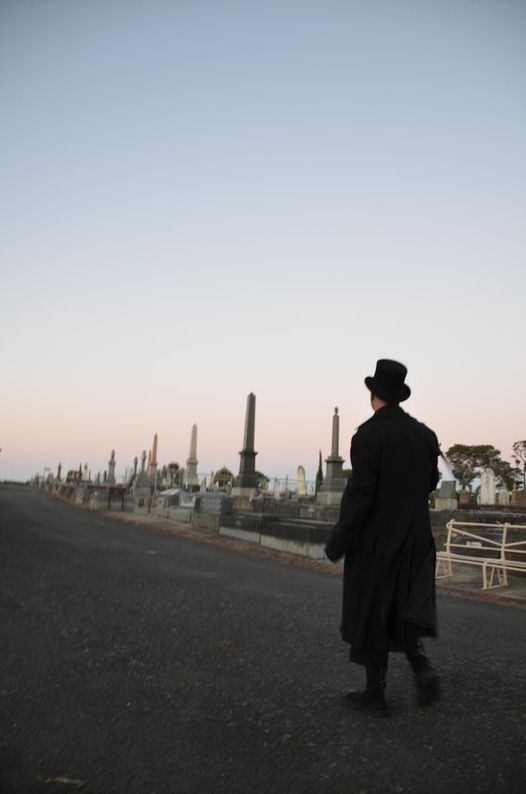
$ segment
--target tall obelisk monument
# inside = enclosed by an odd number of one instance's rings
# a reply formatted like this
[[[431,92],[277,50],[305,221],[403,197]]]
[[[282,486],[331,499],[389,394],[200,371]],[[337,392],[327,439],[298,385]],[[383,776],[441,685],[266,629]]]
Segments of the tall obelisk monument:
[[[116,464],[115,457],[115,451],[112,449],[108,465],[107,482],[111,485],[115,484],[116,481],[115,476],[115,468]]]
[[[157,457],[158,437],[156,432],[153,438],[153,443],[149,461],[148,470],[148,476],[153,485],[156,483],[157,467],[158,463],[157,461]]]
[[[192,427],[189,454],[189,456],[186,462],[186,466],[184,478],[184,483],[188,490],[191,491],[199,490],[199,483],[197,469],[198,461],[196,456],[197,454],[197,425],[193,423]]]
[[[342,473],[343,461],[339,454],[339,417],[337,406],[334,410],[332,425],[331,454],[326,460],[327,465],[325,478],[317,496],[317,502],[324,505],[335,506],[339,505],[344,490],[346,485],[346,480]]]
[[[255,433],[255,410],[256,398],[254,394],[250,393],[247,398],[244,435],[243,448],[240,453],[240,467],[238,476],[235,479],[232,495],[236,496],[250,496],[257,486],[257,478],[255,470],[255,460],[257,453],[254,449]]]

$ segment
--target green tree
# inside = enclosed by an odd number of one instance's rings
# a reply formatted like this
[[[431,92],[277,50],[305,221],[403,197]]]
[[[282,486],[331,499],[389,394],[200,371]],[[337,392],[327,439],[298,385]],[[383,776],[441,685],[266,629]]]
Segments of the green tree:
[[[320,449],[319,454],[319,463],[315,483],[315,494],[317,495],[323,483],[322,453]]]
[[[512,467],[508,461],[501,460],[496,463],[497,464],[493,467],[496,475],[497,482],[508,490],[512,490],[517,479],[521,477],[520,473],[517,468]]]
[[[461,482],[462,488],[471,490],[471,484],[484,468],[492,468],[503,483],[509,475],[505,462],[501,460],[501,452],[492,445],[469,445],[455,444],[447,450],[446,457],[450,463],[454,477]]]
[[[221,488],[233,485],[234,475],[227,467],[223,467],[217,471],[214,476],[213,483]]]
[[[516,471],[522,473],[522,481],[523,489],[526,490],[526,440],[513,442],[512,449],[512,456],[515,461],[516,467]]]
[[[178,462],[171,461],[167,467],[168,475],[170,482],[171,487],[178,487],[182,485],[182,472],[180,466]]]

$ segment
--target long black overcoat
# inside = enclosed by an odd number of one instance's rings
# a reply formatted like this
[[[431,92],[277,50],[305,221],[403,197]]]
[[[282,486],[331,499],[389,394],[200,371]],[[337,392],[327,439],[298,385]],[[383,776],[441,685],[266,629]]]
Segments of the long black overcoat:
[[[343,584],[342,636],[356,651],[355,661],[360,661],[360,651],[408,650],[410,636],[435,636],[437,627],[435,601],[435,545],[431,530],[428,503],[429,493],[437,486],[439,445],[435,433],[397,406],[387,406],[376,411],[372,417],[359,427],[351,442],[352,475],[342,497],[339,520],[326,547],[326,555],[335,562],[345,554]]]

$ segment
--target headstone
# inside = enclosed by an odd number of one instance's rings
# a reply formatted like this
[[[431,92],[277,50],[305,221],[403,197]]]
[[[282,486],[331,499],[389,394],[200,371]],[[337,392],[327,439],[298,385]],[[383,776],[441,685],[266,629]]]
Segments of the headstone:
[[[496,495],[495,474],[492,468],[486,467],[481,474],[481,479],[479,500],[479,504],[483,506],[491,506],[496,504]]]
[[[297,470],[297,493],[299,497],[307,495],[306,487],[306,476],[304,467],[300,465]]]
[[[438,492],[435,498],[435,510],[456,510],[458,506],[458,503],[456,495],[456,481],[454,480],[449,481],[443,480],[440,485]]]
[[[279,479],[280,478],[274,478],[273,495],[274,498],[280,498],[281,492],[281,483]]]
[[[498,503],[500,506],[507,507],[510,505],[510,494],[507,489],[504,489],[498,492]]]
[[[511,495],[511,506],[516,507],[522,508],[526,508],[526,491],[520,491],[515,488]]]
[[[257,487],[257,478],[255,470],[255,460],[257,453],[254,449],[255,431],[255,411],[256,399],[254,394],[250,393],[247,398],[246,409],[243,448],[240,453],[240,466],[239,473],[235,480],[231,495],[250,497],[254,492]]]

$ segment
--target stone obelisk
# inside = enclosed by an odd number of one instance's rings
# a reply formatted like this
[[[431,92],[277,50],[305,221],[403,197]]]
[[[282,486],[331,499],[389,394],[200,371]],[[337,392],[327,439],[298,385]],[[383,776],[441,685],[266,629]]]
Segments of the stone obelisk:
[[[189,456],[186,462],[186,466],[184,478],[184,486],[190,491],[194,491],[199,490],[199,483],[197,471],[198,460],[197,459],[197,425],[193,423],[192,427],[189,454]]]
[[[250,393],[247,398],[244,435],[243,448],[240,453],[240,466],[239,473],[234,482],[234,486],[232,490],[232,495],[248,497],[252,495],[257,486],[257,478],[255,470],[255,460],[257,453],[254,449],[255,431],[255,410],[256,398],[254,394]]]
[[[341,497],[346,485],[346,480],[342,474],[343,460],[339,454],[339,417],[337,406],[334,411],[332,426],[331,454],[326,460],[326,474],[323,483],[317,496],[317,502],[322,505],[333,506],[340,505]]]
[[[116,463],[115,458],[115,452],[116,451],[112,450],[108,464],[107,482],[111,485],[115,484],[115,467]]]
[[[150,455],[148,470],[148,474],[150,481],[154,484],[156,483],[157,467],[157,452],[158,440],[157,433],[155,433],[153,438],[153,442],[152,449]]]

